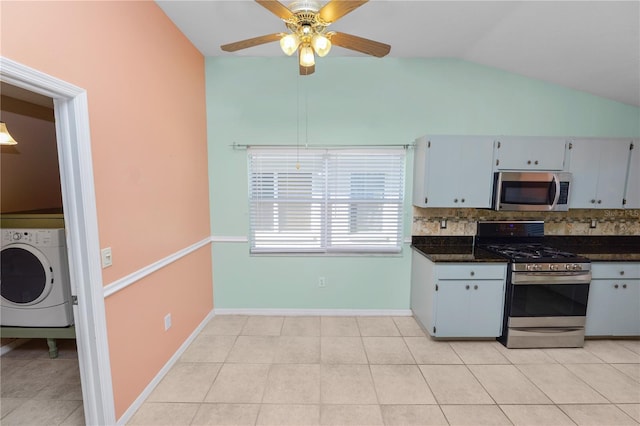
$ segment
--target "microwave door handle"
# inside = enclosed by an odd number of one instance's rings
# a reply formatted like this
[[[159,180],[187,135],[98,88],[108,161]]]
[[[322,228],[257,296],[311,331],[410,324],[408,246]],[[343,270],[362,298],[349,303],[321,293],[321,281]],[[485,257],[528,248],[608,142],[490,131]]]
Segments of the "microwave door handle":
[[[557,175],[555,173],[553,176],[552,183],[553,187],[550,187],[550,191],[551,193],[551,188],[555,188],[553,199],[551,207],[556,207],[559,200],[560,194],[560,181]]]

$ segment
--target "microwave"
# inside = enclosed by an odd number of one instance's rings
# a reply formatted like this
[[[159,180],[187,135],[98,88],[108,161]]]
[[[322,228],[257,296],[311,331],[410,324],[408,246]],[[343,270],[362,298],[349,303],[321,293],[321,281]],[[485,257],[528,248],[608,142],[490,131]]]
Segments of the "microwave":
[[[533,172],[515,171],[496,172],[494,177],[493,200],[493,210],[516,211],[568,211],[571,180],[571,173],[565,172],[549,172],[539,171]]]

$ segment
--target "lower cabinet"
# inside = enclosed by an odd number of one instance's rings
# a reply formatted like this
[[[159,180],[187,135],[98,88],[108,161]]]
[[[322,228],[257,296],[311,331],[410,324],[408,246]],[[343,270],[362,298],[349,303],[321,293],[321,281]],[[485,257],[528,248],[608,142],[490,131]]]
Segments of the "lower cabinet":
[[[586,336],[640,336],[640,263],[627,262],[621,263],[594,263],[592,265],[592,279],[589,292],[585,330]]]
[[[500,337],[502,325],[505,287],[506,263],[434,263],[414,250],[412,262],[412,278],[411,305],[414,315],[426,331],[434,337],[468,338],[477,337]]]

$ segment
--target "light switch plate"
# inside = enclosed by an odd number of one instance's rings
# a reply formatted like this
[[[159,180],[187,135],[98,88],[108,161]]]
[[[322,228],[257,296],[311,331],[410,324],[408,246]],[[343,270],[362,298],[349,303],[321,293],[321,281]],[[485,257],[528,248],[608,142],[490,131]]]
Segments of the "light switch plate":
[[[112,252],[111,247],[107,247],[101,250],[101,252],[102,268],[106,268],[112,265]]]

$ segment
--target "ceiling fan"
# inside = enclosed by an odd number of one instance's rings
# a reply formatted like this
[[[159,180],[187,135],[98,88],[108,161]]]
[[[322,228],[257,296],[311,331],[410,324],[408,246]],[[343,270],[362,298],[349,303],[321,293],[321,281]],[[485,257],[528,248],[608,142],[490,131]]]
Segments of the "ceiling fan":
[[[369,0],[331,0],[320,8],[319,2],[312,0],[302,0],[294,1],[287,7],[276,0],[254,0],[258,3],[283,20],[290,33],[274,33],[227,44],[220,46],[223,51],[232,52],[251,47],[276,41],[280,41],[281,49],[289,56],[297,51],[299,59],[299,69],[300,75],[309,75],[315,71],[315,56],[324,57],[334,45],[377,57],[385,57],[390,51],[391,46],[368,39],[340,32],[327,31],[327,27],[334,22],[367,2]]]

